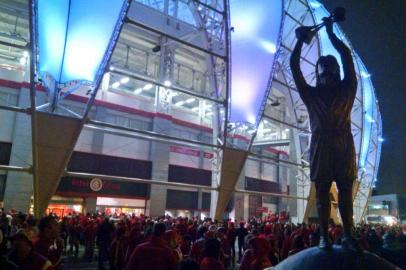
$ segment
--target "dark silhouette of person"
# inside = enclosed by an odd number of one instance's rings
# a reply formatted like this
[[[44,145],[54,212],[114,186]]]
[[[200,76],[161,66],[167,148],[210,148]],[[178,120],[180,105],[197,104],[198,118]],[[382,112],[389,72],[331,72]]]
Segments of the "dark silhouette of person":
[[[298,92],[306,107],[309,115],[312,134],[310,149],[310,180],[315,182],[316,192],[316,202],[320,225],[320,238],[319,247],[325,249],[331,246],[327,232],[331,206],[329,195],[332,181],[335,181],[338,189],[339,207],[343,225],[343,246],[353,249],[359,250],[357,244],[352,235],[353,223],[353,212],[352,191],[353,183],[357,175],[354,143],[351,131],[351,111],[356,94],[357,84],[356,75],[350,49],[333,33],[333,20],[329,18],[323,18],[325,23],[328,36],[335,49],[339,52],[343,66],[344,76],[342,81],[340,77],[340,67],[335,57],[331,55],[321,56],[318,60],[316,66],[316,87],[308,85],[300,69],[300,57],[304,39],[301,34],[307,27],[300,27],[296,29],[297,42],[290,58],[290,65],[292,73]]]

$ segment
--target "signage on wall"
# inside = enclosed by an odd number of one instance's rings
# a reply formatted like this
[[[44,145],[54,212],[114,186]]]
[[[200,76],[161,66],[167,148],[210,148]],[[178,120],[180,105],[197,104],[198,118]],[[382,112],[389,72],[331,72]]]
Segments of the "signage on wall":
[[[97,178],[93,178],[90,182],[90,189],[96,192],[100,191],[102,189],[103,185],[103,181],[101,179]]]
[[[192,156],[200,156],[201,152],[201,151],[190,148],[179,146],[170,146],[170,152],[182,154]],[[203,157],[207,159],[212,159],[214,155],[212,154],[214,153],[204,152],[203,153]]]
[[[65,177],[61,179],[61,180],[56,193],[61,195],[70,196],[112,196],[129,198],[134,197],[141,197],[143,198],[148,197],[149,184],[128,182],[127,181],[107,180],[103,180],[99,178],[88,179],[84,178],[77,178]]]
[[[258,207],[257,210],[259,212],[268,212],[268,208],[266,207]]]

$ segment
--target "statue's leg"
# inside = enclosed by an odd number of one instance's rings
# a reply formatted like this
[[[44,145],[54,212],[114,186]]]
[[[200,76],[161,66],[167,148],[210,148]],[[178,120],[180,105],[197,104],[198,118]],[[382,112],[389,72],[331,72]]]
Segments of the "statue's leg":
[[[320,241],[319,248],[328,248],[330,245],[328,235],[328,224],[330,216],[331,206],[329,193],[330,189],[332,183],[331,180],[323,179],[318,179],[315,181],[316,193],[316,202],[319,219]]]
[[[338,200],[339,200],[338,204],[341,217],[343,225],[343,229],[344,237],[351,237],[353,228],[353,210],[352,191],[353,181],[350,179],[345,179],[336,182],[338,190]]]
[[[338,203],[341,217],[343,225],[343,232],[342,245],[347,248],[351,249],[358,252],[362,252],[362,249],[355,238],[353,236],[353,206],[352,195],[353,179],[338,179],[336,182],[338,190],[338,197],[339,201]]]

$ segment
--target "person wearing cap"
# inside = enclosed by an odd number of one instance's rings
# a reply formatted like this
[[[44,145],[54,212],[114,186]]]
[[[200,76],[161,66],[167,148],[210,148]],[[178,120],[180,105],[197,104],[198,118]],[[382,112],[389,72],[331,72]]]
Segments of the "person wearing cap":
[[[12,245],[12,249],[8,256],[9,260],[18,266],[19,270],[40,270],[53,269],[51,261],[46,258],[37,252],[33,248],[33,244],[24,233],[20,231],[10,238],[10,241]]]

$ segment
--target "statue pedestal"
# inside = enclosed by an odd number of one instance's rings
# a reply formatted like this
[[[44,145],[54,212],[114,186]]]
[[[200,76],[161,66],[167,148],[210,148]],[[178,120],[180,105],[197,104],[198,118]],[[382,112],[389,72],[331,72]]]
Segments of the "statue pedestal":
[[[365,252],[360,253],[334,245],[331,250],[322,250],[317,247],[308,248],[294,255],[289,257],[271,269],[276,270],[311,270],[320,269],[327,270],[331,269],[338,270],[345,270],[350,269],[359,270],[357,269],[379,270],[386,269],[391,270],[400,269],[395,266],[384,259],[376,255],[376,254],[364,251]]]

